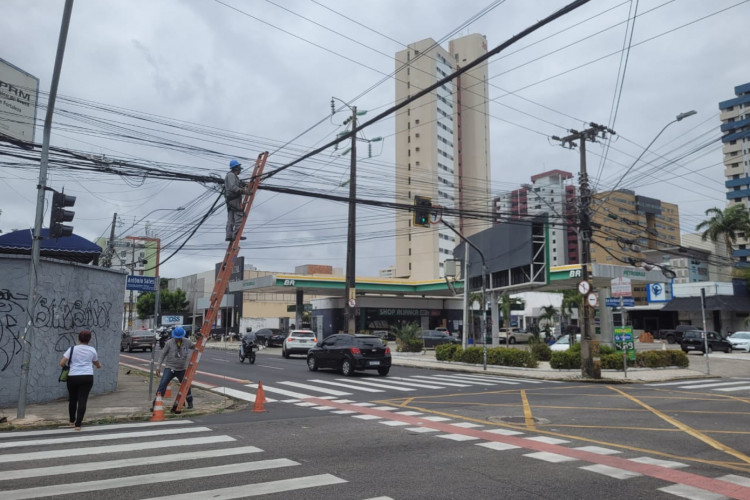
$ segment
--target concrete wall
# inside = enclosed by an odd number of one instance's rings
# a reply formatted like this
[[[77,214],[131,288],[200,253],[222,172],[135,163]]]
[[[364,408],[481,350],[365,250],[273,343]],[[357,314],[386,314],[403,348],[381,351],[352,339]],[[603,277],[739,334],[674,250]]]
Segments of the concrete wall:
[[[44,402],[67,396],[66,384],[58,382],[60,368],[58,364],[63,352],[77,341],[77,333],[84,329],[92,330],[92,339],[89,345],[96,348],[103,368],[95,371],[95,381],[92,393],[104,393],[116,390],[123,309],[122,293],[125,287],[126,274],[118,271],[42,258],[38,270],[37,298],[34,314],[34,325],[26,400],[28,404]],[[13,407],[18,400],[23,351],[22,340],[27,320],[30,260],[28,256],[0,256],[0,407]]]

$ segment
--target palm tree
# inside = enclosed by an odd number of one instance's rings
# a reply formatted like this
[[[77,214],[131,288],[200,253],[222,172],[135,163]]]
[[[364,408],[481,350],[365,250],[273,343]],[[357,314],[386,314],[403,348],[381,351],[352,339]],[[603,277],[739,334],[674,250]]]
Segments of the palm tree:
[[[561,306],[561,316],[564,318],[570,318],[572,315],[573,309],[580,310],[583,302],[583,296],[579,293],[577,289],[567,289],[562,291],[563,296]],[[567,320],[566,325],[569,323]]]
[[[701,222],[696,226],[696,230],[703,231],[701,236],[704,241],[709,239],[715,243],[722,236],[729,256],[731,257],[733,253],[733,245],[736,241],[737,237],[737,233],[746,232],[750,232],[750,213],[744,204],[735,204],[723,210],[716,208],[710,208],[705,211],[705,215],[711,217]]]

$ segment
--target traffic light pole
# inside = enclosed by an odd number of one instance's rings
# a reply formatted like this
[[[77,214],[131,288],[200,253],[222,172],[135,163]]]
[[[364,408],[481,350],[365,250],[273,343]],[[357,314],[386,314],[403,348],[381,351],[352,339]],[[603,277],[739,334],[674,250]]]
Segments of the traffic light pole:
[[[17,418],[21,419],[25,417],[26,396],[33,343],[35,307],[37,300],[37,275],[39,267],[42,222],[44,209],[51,128],[58,85],[64,54],[68,30],[74,0],[66,0],[64,8],[56,56],[43,131],[43,142],[42,146],[36,210],[35,224],[33,232],[29,276],[29,291],[27,301],[27,312],[26,325],[20,340],[23,351],[23,355],[19,383],[19,393],[17,411]]]

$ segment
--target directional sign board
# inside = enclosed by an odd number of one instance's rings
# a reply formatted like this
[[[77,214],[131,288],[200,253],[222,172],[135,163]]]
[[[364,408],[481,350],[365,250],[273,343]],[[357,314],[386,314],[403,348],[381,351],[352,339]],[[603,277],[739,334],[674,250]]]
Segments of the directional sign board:
[[[636,357],[635,345],[633,339],[632,326],[626,326],[622,327],[614,327],[614,335],[615,347],[618,353],[622,353],[622,351],[626,351],[629,360],[635,361]]]
[[[632,289],[631,278],[622,277],[611,279],[611,297],[623,297],[632,296]]]
[[[635,307],[634,297],[607,297],[605,300],[606,307],[616,308],[621,306],[620,302],[622,301],[622,307]]]
[[[126,290],[145,291],[155,291],[155,286],[156,278],[147,276],[128,275],[126,283]]]

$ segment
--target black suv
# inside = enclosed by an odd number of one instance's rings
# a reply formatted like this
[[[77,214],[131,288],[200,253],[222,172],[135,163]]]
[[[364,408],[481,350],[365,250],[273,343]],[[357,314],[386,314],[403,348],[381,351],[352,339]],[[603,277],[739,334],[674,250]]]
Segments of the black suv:
[[[709,354],[714,350],[722,351],[726,353],[732,352],[732,344],[718,333],[713,331],[704,332],[699,330],[691,330],[684,333],[680,342],[682,351],[686,353],[693,351],[701,352],[705,354],[706,344],[706,338],[707,340]]]
[[[307,363],[310,371],[315,371],[321,368],[340,370],[344,376],[351,376],[356,370],[377,370],[379,375],[384,376],[388,374],[391,364],[391,355],[390,350],[379,337],[368,335],[335,334],[323,339],[310,349],[307,355]]]
[[[286,336],[282,333],[280,329],[274,328],[262,328],[255,332],[258,343],[266,347],[278,346],[282,346]]]

